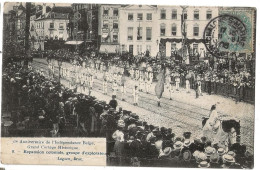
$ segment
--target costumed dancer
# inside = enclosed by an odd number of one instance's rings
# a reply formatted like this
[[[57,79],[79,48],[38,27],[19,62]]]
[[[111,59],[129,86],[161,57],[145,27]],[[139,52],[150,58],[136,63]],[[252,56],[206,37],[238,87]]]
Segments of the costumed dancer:
[[[108,83],[109,73],[106,71],[105,70],[103,77],[103,94],[107,95],[107,89],[108,85],[107,87]]]
[[[135,104],[137,107],[138,103],[138,96],[139,92],[138,87],[135,83],[133,90],[134,106]]]
[[[180,77],[180,75],[178,73],[175,78],[176,86],[176,91],[179,91]]]
[[[116,80],[114,80],[112,86],[112,90],[113,92],[112,96],[113,95],[116,97],[118,89],[118,85]]]
[[[150,93],[151,88],[153,80],[153,73],[154,72],[150,71],[148,73],[148,91],[147,89],[148,93]]]
[[[148,71],[145,71],[144,76],[145,87],[145,91],[148,95],[149,90],[148,89],[149,78],[149,74]]]
[[[189,70],[188,73],[185,78],[186,78],[185,84],[186,86],[186,92],[189,93],[190,93],[190,81],[191,75]]]
[[[174,90],[174,85],[175,87],[174,82],[174,73],[171,73],[170,80],[170,91],[169,89],[170,93],[170,99],[171,101],[173,96]]]
[[[125,97],[124,99],[126,92],[125,84],[126,80],[126,76],[125,78],[124,73],[121,77],[120,83],[121,87],[121,97],[122,101],[125,101]]]
[[[169,91],[170,96],[170,100],[172,100],[171,91],[171,83],[170,85],[171,81],[171,77],[170,74],[167,74],[165,80],[165,84],[167,91],[168,93]]]

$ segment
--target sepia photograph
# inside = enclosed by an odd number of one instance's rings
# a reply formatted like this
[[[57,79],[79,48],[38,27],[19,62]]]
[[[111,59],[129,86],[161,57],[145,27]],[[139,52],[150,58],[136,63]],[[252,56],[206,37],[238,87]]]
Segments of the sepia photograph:
[[[2,59],[1,141],[3,164],[22,164],[26,162],[16,160],[16,156],[35,156],[38,160],[32,164],[56,164],[139,167],[254,169],[255,103],[256,47],[256,7],[198,6],[170,5],[70,3],[30,2],[4,2],[3,6]],[[92,157],[100,161],[85,161]],[[57,163],[49,162],[48,158],[57,160]],[[86,151],[82,146],[91,148]]]

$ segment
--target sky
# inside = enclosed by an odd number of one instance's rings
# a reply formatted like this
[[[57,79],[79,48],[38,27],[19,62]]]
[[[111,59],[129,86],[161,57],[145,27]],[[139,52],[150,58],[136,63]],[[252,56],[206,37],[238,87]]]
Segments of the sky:
[[[17,4],[20,5],[20,2],[6,2],[4,5],[4,13],[7,13],[14,8],[12,7]],[[71,6],[71,3],[55,3],[55,6]],[[52,7],[53,5],[53,3],[46,3],[48,7],[49,6]],[[34,3],[37,5],[41,5],[43,3]],[[25,8],[25,2],[22,2],[22,4]]]

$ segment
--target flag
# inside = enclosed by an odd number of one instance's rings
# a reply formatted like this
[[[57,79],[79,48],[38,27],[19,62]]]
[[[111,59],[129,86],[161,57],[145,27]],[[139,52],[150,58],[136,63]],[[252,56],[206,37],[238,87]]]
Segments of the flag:
[[[156,96],[160,99],[161,98],[164,91],[164,87],[165,75],[165,71],[162,69],[160,73],[158,74],[158,78],[157,76],[158,81],[155,87],[155,92]]]
[[[137,36],[138,34],[137,39],[140,40],[140,27],[138,27],[138,28],[137,32],[138,30],[137,34]]]

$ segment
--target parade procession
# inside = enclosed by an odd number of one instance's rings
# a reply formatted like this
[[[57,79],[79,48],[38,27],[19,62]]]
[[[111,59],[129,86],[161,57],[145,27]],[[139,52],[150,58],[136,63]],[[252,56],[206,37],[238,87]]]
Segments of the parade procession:
[[[1,137],[82,138],[106,138],[106,161],[109,166],[175,167],[192,168],[233,168],[237,169],[254,168],[255,62],[254,30],[255,32],[255,9],[247,8],[201,7],[144,5],[94,4],[69,4],[65,6],[57,4],[35,3],[10,3],[10,10],[4,12],[4,30],[2,77],[2,98]],[[15,26],[17,17],[22,24],[20,30],[24,29],[24,35],[18,34]],[[214,22],[219,22],[216,29]],[[231,12],[238,11],[236,15]]]

